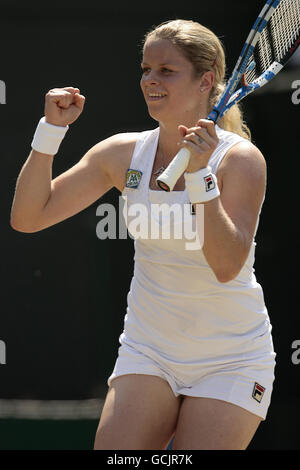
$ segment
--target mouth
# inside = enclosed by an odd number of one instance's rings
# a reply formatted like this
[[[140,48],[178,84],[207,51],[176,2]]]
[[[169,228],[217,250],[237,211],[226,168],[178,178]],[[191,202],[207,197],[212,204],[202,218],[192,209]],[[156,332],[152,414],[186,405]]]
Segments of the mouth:
[[[149,101],[159,101],[163,99],[167,96],[165,93],[161,93],[155,92],[157,93],[152,92],[148,92],[147,95],[148,102]]]

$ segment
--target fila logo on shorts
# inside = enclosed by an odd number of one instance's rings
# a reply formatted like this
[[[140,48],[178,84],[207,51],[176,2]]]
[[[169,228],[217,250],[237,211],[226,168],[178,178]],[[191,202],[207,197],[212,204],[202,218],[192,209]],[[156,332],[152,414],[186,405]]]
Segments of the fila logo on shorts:
[[[126,187],[134,189],[138,188],[142,176],[142,172],[138,170],[130,169],[128,169],[126,175]]]
[[[207,192],[211,190],[215,189],[215,182],[211,174],[210,174],[205,177],[204,178],[205,185],[206,191]]]
[[[263,397],[264,391],[265,393],[265,388],[257,383],[255,382],[252,394],[252,396],[256,401],[260,403]]]

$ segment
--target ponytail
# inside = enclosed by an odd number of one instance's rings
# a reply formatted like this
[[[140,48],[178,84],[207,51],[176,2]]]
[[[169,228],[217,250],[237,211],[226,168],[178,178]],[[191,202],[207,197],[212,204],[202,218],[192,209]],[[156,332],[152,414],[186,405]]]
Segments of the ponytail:
[[[218,122],[219,127],[230,132],[237,134],[246,139],[251,141],[251,132],[247,125],[243,119],[243,113],[239,104],[235,104],[237,105],[232,106]],[[210,97],[210,111],[211,111],[221,96],[225,88],[225,84],[220,84],[215,88],[213,88]]]

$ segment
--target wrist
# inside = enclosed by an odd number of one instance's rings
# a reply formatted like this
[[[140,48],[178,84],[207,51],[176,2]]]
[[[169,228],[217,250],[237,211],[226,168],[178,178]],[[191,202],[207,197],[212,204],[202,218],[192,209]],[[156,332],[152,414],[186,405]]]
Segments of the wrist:
[[[54,119],[50,119],[52,118],[45,115],[44,118],[45,122],[51,125],[58,127],[68,127],[68,123],[62,122],[58,122]]]
[[[33,149],[41,153],[51,155],[55,155],[58,151],[60,145],[66,133],[70,126],[58,126],[48,122],[44,115],[40,120],[36,129],[31,145]]]
[[[185,181],[187,189],[189,194],[190,202],[193,204],[200,203],[204,203],[212,200],[220,196],[220,192],[218,187],[217,180],[216,176],[212,172],[211,166],[207,166],[195,172],[190,173],[186,172],[184,174]]]

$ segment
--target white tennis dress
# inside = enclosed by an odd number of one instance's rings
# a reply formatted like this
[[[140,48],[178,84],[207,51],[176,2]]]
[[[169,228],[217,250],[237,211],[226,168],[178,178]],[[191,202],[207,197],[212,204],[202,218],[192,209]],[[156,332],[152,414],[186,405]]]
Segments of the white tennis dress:
[[[134,272],[128,296],[128,305],[124,323],[124,330],[121,335],[119,353],[114,369],[108,380],[108,385],[117,376],[132,373],[157,375],[167,380],[175,395],[184,395],[216,398],[236,404],[265,419],[270,401],[274,377],[275,355],[271,334],[271,326],[261,286],[257,281],[253,270],[255,247],[254,239],[248,258],[236,279],[226,283],[218,282],[201,249],[201,237],[196,238],[195,217],[192,213],[187,190],[169,192],[149,190],[149,183],[159,138],[159,128],[139,133],[127,178],[127,184],[122,194],[126,203],[124,211],[129,233],[135,238],[135,259]],[[216,126],[219,143],[209,162],[215,175],[222,159],[231,147],[245,139]],[[175,209],[160,218],[158,209],[164,202]],[[160,229],[169,239],[156,236]],[[184,226],[189,226],[191,230],[184,232]],[[170,225],[173,229],[168,237]],[[190,239],[194,233],[194,242]]]

